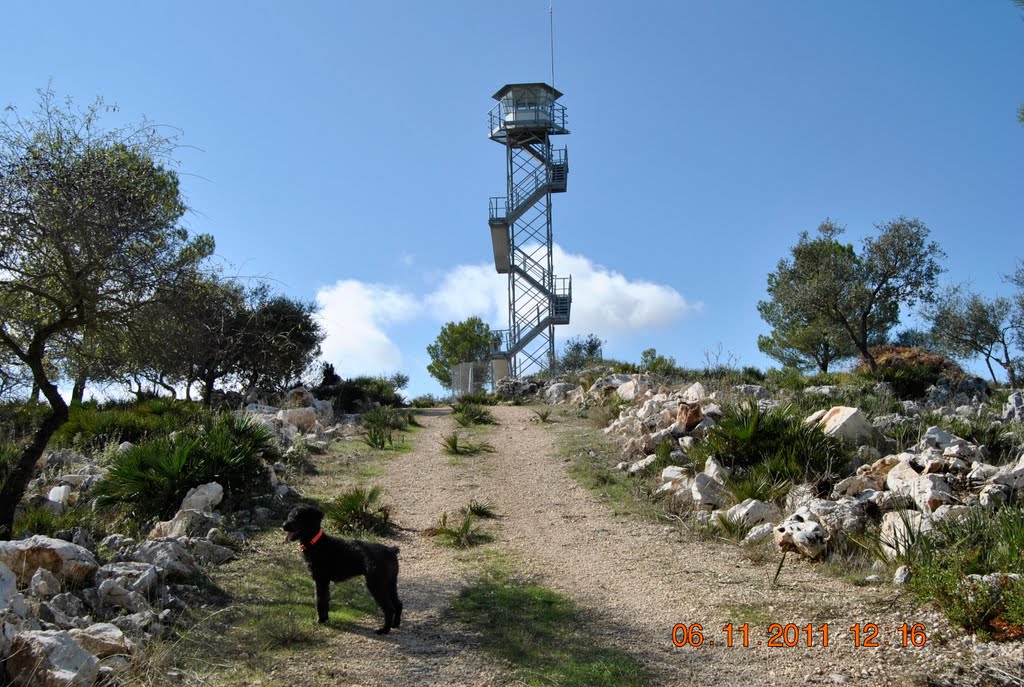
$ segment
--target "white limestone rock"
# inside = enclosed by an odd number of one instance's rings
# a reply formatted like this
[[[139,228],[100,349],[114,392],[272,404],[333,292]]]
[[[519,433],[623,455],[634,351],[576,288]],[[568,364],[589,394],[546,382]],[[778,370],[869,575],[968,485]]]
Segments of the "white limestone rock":
[[[920,475],[911,462],[902,460],[889,470],[886,476],[886,485],[888,489],[900,495],[910,495],[911,491],[911,483],[915,481]]]
[[[12,685],[20,687],[91,687],[99,674],[99,660],[76,643],[67,631],[29,631],[16,634],[11,641],[6,666]]]
[[[727,500],[727,494],[721,483],[703,472],[695,476],[691,489],[692,498],[695,503],[709,509],[715,509],[723,507]]]
[[[690,403],[701,403],[707,396],[705,389],[701,383],[696,382],[683,391],[680,398],[683,402]]]
[[[311,407],[300,408],[282,409],[277,413],[276,418],[287,424],[295,427],[299,430],[305,432],[311,431],[315,427],[317,422],[315,410]]]
[[[148,535],[148,539],[180,538],[200,535],[221,524],[221,517],[217,514],[190,509],[178,511],[172,520],[159,522],[155,525]]]
[[[236,557],[235,552],[230,548],[216,544],[204,538],[191,538],[187,540],[188,547],[198,562],[202,565],[209,566],[222,564]]]
[[[574,385],[566,382],[560,382],[549,385],[543,390],[543,396],[544,402],[550,405],[562,404],[566,403],[569,393],[576,388]]]
[[[301,386],[291,389],[286,396],[285,404],[291,407],[295,407],[308,408],[315,407],[316,399],[312,393],[306,388]]]
[[[121,629],[110,623],[95,623],[83,629],[72,629],[70,634],[74,641],[84,649],[98,658],[121,655],[131,655],[135,650],[135,644],[127,638]]]
[[[733,387],[733,392],[743,396],[749,396],[756,400],[766,400],[771,399],[771,393],[763,386],[752,384],[742,384]]]
[[[47,497],[49,501],[59,504],[62,506],[67,506],[71,491],[71,487],[67,485],[60,485],[50,489]]]
[[[1003,419],[1008,422],[1024,423],[1024,394],[1020,391],[1015,391],[1009,396],[1004,408],[1003,415]]]
[[[150,609],[146,599],[139,593],[127,589],[116,579],[107,579],[100,584],[98,590],[100,602],[103,608],[124,609],[132,613]]]
[[[924,513],[931,513],[939,507],[956,501],[951,489],[943,476],[935,474],[924,474],[909,482],[909,494],[919,509]]]
[[[29,584],[28,593],[32,596],[41,599],[48,599],[56,594],[60,593],[60,582],[53,573],[44,568],[38,568],[33,575]]]
[[[835,406],[812,422],[811,421],[817,414],[813,415],[804,422],[809,425],[820,427],[825,434],[839,439],[851,446],[860,446],[865,445],[880,446],[884,445],[884,438],[859,409],[845,406]]]
[[[161,541],[148,541],[141,544],[132,552],[132,559],[137,562],[149,563],[166,572],[167,577],[187,578],[199,571],[194,557],[179,543],[175,540],[163,540]]]
[[[59,580],[75,584],[85,582],[98,568],[97,561],[90,551],[73,543],[40,535],[36,535],[24,540],[10,541],[0,541],[0,562],[16,573],[19,585],[27,585],[37,569],[44,568],[53,573]]]
[[[1000,484],[993,483],[991,484],[986,484],[979,493],[979,504],[983,507],[989,509],[995,509],[1001,507],[1007,503],[1012,495],[1012,491],[1008,486]]]
[[[0,614],[10,607],[15,598],[18,594],[16,574],[6,565],[0,562]]]
[[[731,475],[731,471],[723,466],[716,457],[712,456],[706,460],[703,472],[710,477],[723,485],[727,478]]]
[[[777,506],[755,499],[749,498],[727,510],[726,516],[730,521],[751,526],[767,522],[775,522],[782,516]]]
[[[774,522],[765,522],[756,525],[750,529],[742,541],[743,544],[750,545],[761,543],[771,538],[775,527]]]
[[[627,476],[634,476],[643,471],[657,460],[657,455],[651,454],[644,458],[634,462],[626,469]]]
[[[207,512],[211,511],[222,501],[224,493],[223,487],[218,482],[211,482],[191,489],[187,493],[180,506],[178,511],[186,511],[190,510],[202,512]]]
[[[682,467],[673,465],[669,465],[662,470],[661,477],[661,481],[664,483],[674,482],[687,477],[686,470]]]
[[[929,531],[932,527],[932,521],[917,511],[901,510],[887,513],[883,516],[881,525],[879,542],[884,556],[889,560],[893,560],[909,546],[921,533]]]

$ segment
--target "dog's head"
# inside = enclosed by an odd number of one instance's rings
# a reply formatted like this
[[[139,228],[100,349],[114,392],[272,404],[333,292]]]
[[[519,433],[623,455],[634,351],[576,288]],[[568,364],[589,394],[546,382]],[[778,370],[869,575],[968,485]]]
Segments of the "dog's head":
[[[281,528],[287,533],[285,541],[289,542],[297,540],[308,543],[321,530],[321,523],[324,513],[317,508],[310,506],[298,506],[291,511]]]

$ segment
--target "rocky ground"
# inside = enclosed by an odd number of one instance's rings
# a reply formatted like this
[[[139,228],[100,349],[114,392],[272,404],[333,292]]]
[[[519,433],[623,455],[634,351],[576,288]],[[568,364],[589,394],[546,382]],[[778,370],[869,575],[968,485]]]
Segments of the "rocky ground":
[[[429,411],[419,419],[424,426],[408,438],[411,450],[376,458],[358,474],[342,466],[345,442],[336,443],[327,454],[311,456],[319,474],[290,479],[278,495],[288,503],[295,489],[306,498],[329,499],[355,481],[381,485],[400,529],[393,542],[402,547],[400,589],[406,608],[402,627],[386,637],[375,636],[376,612],[323,626],[312,625],[312,592],[298,553],[272,528],[253,535],[233,559],[209,572],[220,601],[189,613],[196,626],[180,635],[174,646],[158,640],[108,648],[112,655],[134,653],[136,663],[161,657],[160,669],[126,674],[123,684],[171,683],[297,685],[524,685],[524,675],[482,650],[480,637],[465,627],[449,609],[488,555],[500,552],[514,572],[567,595],[582,609],[585,629],[596,645],[618,648],[639,660],[649,671],[652,684],[824,684],[925,685],[1022,684],[1022,644],[984,644],[950,626],[937,611],[918,607],[906,592],[885,580],[865,585],[826,575],[821,567],[790,555],[774,584],[779,553],[767,543],[753,556],[734,544],[696,539],[684,528],[614,513],[613,505],[569,476],[574,456],[563,448],[586,436],[606,442],[601,433],[566,409],[552,415],[556,422],[540,423],[529,407],[498,406],[496,426],[474,430],[475,439],[492,443],[495,452],[454,460],[443,452],[440,438],[457,427],[446,411]],[[473,499],[490,503],[501,516],[490,528],[496,539],[484,551],[458,552],[422,535],[444,512],[453,513]],[[157,614],[145,622],[160,623],[158,596],[188,593],[158,576],[150,593],[140,587],[149,565],[137,565],[138,570],[117,569],[105,593],[111,603],[152,605]],[[257,632],[237,633],[239,623],[254,624],[286,596],[294,600],[297,630],[281,641],[282,628],[272,628],[276,645]],[[127,564],[154,544],[107,542]],[[30,599],[47,596],[48,577],[17,582]],[[924,647],[904,646],[901,625],[916,631],[907,638],[926,639]],[[120,639],[115,627],[92,628],[98,643],[108,634]],[[877,647],[870,646],[871,624],[878,627]],[[345,591],[336,594],[335,609],[349,597]],[[701,625],[703,643],[694,642],[696,625]],[[858,626],[863,646],[856,646],[853,628]],[[191,644],[189,658],[173,657]],[[724,626],[734,626],[731,648]],[[107,660],[111,676],[120,664]],[[63,684],[90,684],[71,678]],[[145,627],[155,637],[160,627]]]
[[[1000,656],[999,671],[1014,666],[1005,646],[983,646],[949,625],[937,612],[916,607],[908,596],[885,582],[865,587],[822,574],[814,565],[789,558],[776,585],[772,583],[778,557],[750,559],[735,546],[684,537],[677,528],[617,515],[598,496],[582,488],[567,474],[571,458],[558,449],[563,436],[595,431],[566,414],[557,423],[539,424],[528,407],[494,407],[499,425],[481,432],[496,452],[453,462],[441,449],[441,437],[456,425],[445,415],[425,416],[408,452],[396,455],[371,482],[384,486],[394,516],[405,528],[396,540],[402,548],[401,592],[407,607],[402,628],[383,638],[371,633],[378,619],[370,615],[353,626],[318,628],[314,645],[275,653],[273,674],[260,674],[257,660],[238,659],[203,679],[207,684],[380,685],[519,685],[523,678],[480,650],[479,640],[446,611],[475,570],[474,555],[459,554],[417,533],[435,524],[441,512],[453,512],[473,498],[491,503],[500,514],[492,547],[508,555],[516,571],[568,595],[583,608],[587,629],[596,643],[619,648],[638,658],[651,672],[652,684],[848,684],[883,685],[978,684],[991,652]],[[344,486],[326,472],[298,487],[313,496],[327,497]],[[705,639],[701,646],[675,646],[673,627],[701,625]],[[774,623],[801,628],[798,646],[770,645]],[[879,626],[878,648],[855,646],[851,626]],[[928,639],[924,647],[903,646],[898,626],[918,624]],[[748,625],[749,645],[745,647],[737,630],[730,648],[723,627]],[[224,569],[262,564],[259,556],[227,564]],[[257,547],[280,547],[275,533]],[[811,626],[812,646],[806,646],[806,626]],[[297,552],[287,565],[300,565]],[[684,640],[685,632],[676,630],[675,640]]]

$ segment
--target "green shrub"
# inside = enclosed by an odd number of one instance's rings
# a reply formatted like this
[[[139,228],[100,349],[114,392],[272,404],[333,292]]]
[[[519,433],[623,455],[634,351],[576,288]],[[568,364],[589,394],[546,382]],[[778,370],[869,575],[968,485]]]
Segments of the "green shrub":
[[[1005,614],[1007,618],[1024,618],[1024,592],[1020,589],[1004,589],[1002,594],[990,595],[988,589],[968,582],[967,575],[983,575],[995,572],[1024,574],[1024,558],[1019,554],[1024,548],[1024,510],[1008,507],[995,512],[976,508],[962,518],[945,518],[933,529],[910,539],[903,548],[901,558],[912,568],[911,588],[921,599],[933,602],[945,612],[951,620],[974,632],[988,633],[994,630],[993,623]]]
[[[403,398],[398,392],[398,384],[402,384],[402,379],[394,376],[390,378],[380,377],[368,377],[364,376],[347,380],[329,388],[335,412],[340,413],[354,413],[377,404],[384,406],[393,406],[397,407],[403,405]]]
[[[362,435],[362,441],[370,447],[379,450],[384,450],[394,446],[393,433],[389,428],[376,425],[370,425],[365,427]]]
[[[150,438],[177,431],[188,430],[209,422],[212,414],[198,403],[165,399],[155,399],[136,404],[109,404],[102,408],[93,403],[75,404],[69,408],[69,420],[56,431],[50,442],[56,446],[76,446],[86,450],[96,451],[112,442],[125,442],[138,443]]]
[[[482,502],[475,499],[472,499],[467,506],[462,508],[460,512],[464,514],[468,514],[481,519],[494,519],[498,517],[495,507],[487,502]]]
[[[0,441],[0,490],[4,487],[8,478],[12,474],[20,459],[22,451],[16,444]]]
[[[127,451],[118,454],[105,475],[96,485],[97,507],[102,508],[120,506],[141,521],[156,517],[166,519],[172,516],[190,487],[203,483],[193,481],[190,477],[190,463],[198,462],[198,458],[192,456],[193,450],[198,454],[199,439],[179,437],[176,441],[160,438],[137,444]]]
[[[984,445],[989,451],[988,462],[999,465],[1015,461],[1024,449],[1024,433],[1018,425],[996,423],[984,418],[966,418],[958,416],[940,417],[937,424],[951,433],[976,445]]]
[[[849,459],[847,451],[838,440],[827,436],[818,428],[805,426],[801,418],[794,415],[788,407],[780,407],[762,411],[756,403],[748,402],[726,407],[720,421],[691,452],[698,465],[713,455],[739,480],[760,464],[762,478],[769,481],[816,482],[831,479],[845,472]]]
[[[445,405],[445,402],[431,394],[426,394],[413,398],[410,404],[411,406],[419,409],[439,407]]]
[[[922,397],[929,386],[934,385],[940,378],[963,379],[967,375],[959,365],[947,357],[920,348],[889,345],[872,347],[871,351],[876,363],[876,369],[872,372],[865,363],[861,363],[857,371],[890,384],[896,396],[901,399],[914,399]]]
[[[50,411],[49,404],[27,401],[9,401],[0,403],[0,441],[16,442],[20,439],[34,434]]]
[[[476,403],[459,400],[452,405],[453,409],[453,417],[462,426],[467,427],[482,424],[496,424],[496,421],[492,413],[485,407]]]
[[[43,505],[31,505],[17,512],[13,530],[15,537],[38,535],[52,537],[58,532],[76,527],[82,527],[92,532],[96,529],[97,524],[92,510],[86,505],[79,505],[68,508],[61,513],[57,513],[52,509]]]
[[[493,406],[499,404],[500,398],[495,394],[481,391],[479,392],[463,394],[457,398],[457,404],[473,404],[483,406]]]
[[[182,431],[173,441],[165,436],[140,442],[127,451],[115,454],[107,473],[96,486],[97,504],[100,508],[120,507],[141,520],[157,517],[165,519],[172,516],[189,489],[213,481],[220,483],[230,504],[252,495],[267,486],[267,474],[261,458],[273,461],[280,456],[271,432],[264,426],[250,419],[229,414],[214,417],[198,430]]]
[[[377,486],[366,488],[357,486],[349,489],[328,504],[324,509],[326,517],[341,532],[385,534],[391,531],[393,526],[390,516],[390,507],[381,503],[382,489]]]
[[[404,431],[413,426],[420,426],[410,412],[390,406],[382,406],[366,412],[362,418],[362,423],[364,427],[380,427],[395,431]]]

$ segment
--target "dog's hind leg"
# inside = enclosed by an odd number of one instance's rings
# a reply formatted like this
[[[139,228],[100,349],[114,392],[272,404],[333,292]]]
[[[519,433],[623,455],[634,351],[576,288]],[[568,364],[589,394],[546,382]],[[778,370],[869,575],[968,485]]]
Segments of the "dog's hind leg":
[[[316,593],[316,605],[318,622],[322,624],[326,623],[328,619],[330,596],[330,579],[315,579]]]
[[[389,591],[394,609],[395,609],[392,626],[396,628],[400,626],[403,607],[403,605],[398,596],[397,589],[397,578],[391,581]]]
[[[393,603],[388,583],[380,580],[367,578],[367,587],[376,602],[383,612],[384,616],[384,626],[375,631],[378,634],[387,634],[393,626],[398,626],[394,621],[396,613],[396,609]]]

